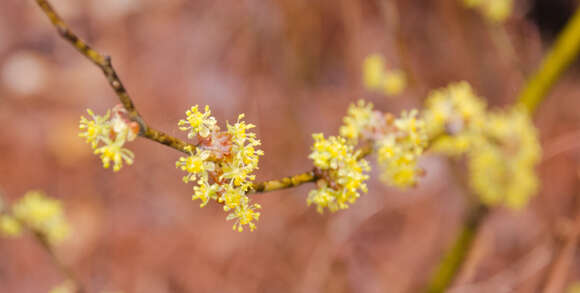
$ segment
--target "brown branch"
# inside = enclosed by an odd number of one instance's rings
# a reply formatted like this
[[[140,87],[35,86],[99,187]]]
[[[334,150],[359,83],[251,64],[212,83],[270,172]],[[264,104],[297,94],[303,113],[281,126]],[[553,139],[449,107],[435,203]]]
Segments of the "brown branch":
[[[102,54],[95,50],[83,40],[76,35],[56,12],[47,0],[36,0],[37,3],[50,20],[57,30],[60,35],[74,47],[84,56],[101,69],[107,79],[109,84],[115,92],[123,106],[127,111],[131,120],[137,122],[140,127],[140,136],[170,147],[185,153],[189,153],[186,149],[187,143],[179,139],[162,132],[154,129],[147,124],[137,110],[131,98],[120,79],[112,64],[110,57]]]

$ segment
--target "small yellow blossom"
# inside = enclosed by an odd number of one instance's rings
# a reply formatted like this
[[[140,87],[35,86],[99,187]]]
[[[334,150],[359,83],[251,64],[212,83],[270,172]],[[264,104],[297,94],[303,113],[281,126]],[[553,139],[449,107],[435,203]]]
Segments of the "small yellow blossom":
[[[90,144],[92,148],[96,148],[99,142],[108,137],[110,132],[110,125],[109,121],[110,115],[110,110],[103,116],[95,115],[91,109],[87,109],[87,112],[93,120],[90,120],[81,115],[81,117],[79,129],[84,130],[78,136],[86,138],[86,143]]]
[[[367,89],[375,91],[380,91],[387,95],[398,95],[407,87],[407,81],[405,72],[399,69],[386,69],[384,58],[378,54],[372,54],[365,58],[363,62],[363,84]]]
[[[418,160],[428,143],[428,137],[426,131],[425,122],[421,119],[417,118],[418,114],[418,110],[413,110],[409,112],[404,111],[401,116],[393,122],[394,129],[386,133],[381,137],[376,140],[377,158],[379,164],[383,170],[381,179],[391,185],[402,187],[414,186],[419,178],[423,173],[422,169],[418,166]]]
[[[341,136],[347,138],[352,143],[356,145],[360,137],[361,139],[369,138],[374,127],[378,126],[377,115],[373,111],[373,103],[367,103],[363,100],[359,100],[356,104],[351,104],[348,109],[347,116],[343,118],[344,125],[340,127],[339,131]]]
[[[189,131],[188,137],[192,138],[198,135],[199,143],[194,151],[189,148],[190,156],[182,157],[176,162],[176,166],[188,174],[182,179],[186,182],[194,181],[198,184],[194,188],[192,199],[201,201],[200,207],[205,206],[210,200],[214,200],[224,205],[224,211],[229,212],[227,220],[236,219],[233,230],[242,231],[245,225],[249,226],[252,232],[256,227],[254,221],[258,220],[260,213],[254,210],[259,209],[259,205],[250,203],[250,199],[246,194],[255,179],[254,171],[258,168],[259,156],[263,155],[263,151],[255,148],[261,144],[255,133],[248,131],[256,126],[243,121],[244,115],[239,115],[236,123],[232,124],[226,123],[227,130],[223,131],[217,126],[215,118],[210,116],[211,110],[206,106],[204,114],[198,111],[198,106],[194,106],[187,113],[187,120],[180,120],[180,130]]]
[[[69,235],[70,228],[65,218],[61,202],[55,199],[47,197],[43,192],[37,191],[28,192],[12,206],[12,214],[19,222],[24,224],[29,228],[44,235],[51,244],[58,244]]]
[[[198,177],[207,180],[208,176],[208,172],[215,171],[215,163],[208,160],[211,152],[207,150],[203,150],[199,148],[196,149],[196,154],[194,154],[189,146],[185,149],[190,152],[190,155],[186,157],[181,157],[176,163],[176,167],[178,167],[182,170],[187,172],[188,174],[182,178],[185,183],[192,181],[196,181]]]
[[[130,166],[134,161],[134,154],[129,150],[123,147],[123,142],[119,140],[113,142],[107,139],[104,145],[94,150],[94,154],[100,155],[104,168],[108,168],[113,161],[113,169],[115,172],[120,170],[124,162]]]
[[[199,207],[204,207],[209,201],[210,199],[217,200],[217,193],[220,188],[218,184],[214,184],[216,183],[210,185],[207,180],[200,179],[202,180],[197,181],[198,185],[194,187],[194,195],[192,196],[192,200],[200,199],[202,202]]]
[[[307,201],[308,205],[313,204],[317,204],[317,211],[322,213],[325,207],[333,212],[342,209],[348,208],[348,203],[353,204],[360,195],[360,191],[367,192],[367,187],[365,182],[369,176],[363,173],[370,170],[367,160],[361,159],[357,160],[360,154],[359,152],[354,152],[354,147],[346,143],[346,139],[342,137],[336,137],[332,136],[327,139],[321,133],[313,135],[315,142],[312,148],[312,152],[309,157],[314,161],[314,165],[319,168],[322,175],[317,183],[319,188],[310,192]]]
[[[458,83],[453,83],[444,88],[431,92],[426,101],[426,108],[423,115],[429,137],[436,138],[431,147],[432,150],[452,155],[458,155],[468,150],[470,144],[477,140],[481,136],[480,132],[484,124],[486,112],[486,103],[474,93],[470,85],[466,82],[460,82]]]
[[[405,72],[399,69],[392,70],[385,70],[384,75],[383,85],[384,89],[384,93],[387,95],[397,95],[403,92],[407,85],[407,81],[406,77]]]
[[[384,78],[384,70],[385,64],[384,59],[381,55],[377,54],[373,54],[366,57],[363,62],[363,82],[365,87],[369,89],[379,89],[383,86]]]
[[[92,119],[90,120],[81,115],[79,128],[83,131],[78,136],[84,137],[94,150],[94,154],[99,155],[102,161],[104,168],[108,168],[113,161],[113,171],[119,171],[124,163],[131,165],[134,160],[134,154],[129,150],[123,147],[126,142],[134,140],[137,136],[138,130],[137,123],[130,121],[126,116],[126,110],[119,105],[114,108],[112,118],[109,110],[104,116],[96,115],[91,109],[86,110]]]
[[[2,214],[1,216],[0,214],[0,235],[8,237],[15,237],[20,236],[22,232],[22,228],[20,224],[17,219],[16,219],[10,215],[6,214]]]
[[[260,213],[255,211],[262,208],[259,204],[248,205],[248,200],[243,200],[240,204],[236,206],[234,212],[229,214],[225,220],[235,220],[234,227],[233,225],[233,230],[237,230],[238,232],[242,232],[246,224],[250,229],[251,232],[257,228],[254,222],[259,220]]]
[[[526,111],[517,107],[508,110],[490,113],[483,132],[484,138],[470,148],[469,155],[470,184],[479,196],[482,202],[488,205],[504,205],[510,208],[519,209],[523,207],[537,190],[538,186],[538,179],[534,169],[540,159],[541,150],[536,131]]]
[[[200,106],[196,105],[186,112],[186,120],[180,120],[178,124],[180,126],[180,130],[184,130],[185,131],[189,130],[188,134],[188,138],[192,138],[199,134],[202,137],[207,137],[210,133],[215,127],[217,122],[215,118],[211,116],[211,112],[208,106],[206,104],[204,113],[199,112],[198,107]]]

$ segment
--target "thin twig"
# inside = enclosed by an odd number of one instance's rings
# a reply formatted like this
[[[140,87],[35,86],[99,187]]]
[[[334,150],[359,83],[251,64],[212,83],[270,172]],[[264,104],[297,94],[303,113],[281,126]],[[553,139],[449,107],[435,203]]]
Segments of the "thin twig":
[[[109,84],[115,92],[123,106],[127,111],[131,120],[137,122],[140,127],[140,135],[143,137],[178,150],[185,153],[189,153],[186,148],[189,144],[181,140],[153,128],[148,125],[137,110],[131,98],[119,77],[112,64],[110,57],[102,54],[95,50],[83,40],[76,35],[56,12],[48,1],[44,0],[36,0],[37,3],[50,20],[57,30],[60,36],[70,43],[74,47],[84,56],[101,69],[107,79]]]
[[[290,176],[279,179],[261,182],[253,184],[251,189],[247,194],[258,193],[262,193],[295,187],[307,183],[316,182],[320,177],[319,171],[316,167],[311,170],[292,176]],[[373,149],[371,144],[369,143],[360,148],[357,158],[359,160],[364,158],[372,153]]]
[[[64,274],[67,279],[72,282],[76,293],[83,293],[87,292],[83,284],[69,267],[62,262],[57,256],[56,253],[46,237],[41,232],[40,234],[38,231],[30,230],[37,241],[50,256],[55,266],[57,266],[60,271]]]
[[[30,227],[25,223],[15,217],[8,211],[2,206],[0,206],[0,215],[4,215],[9,216],[19,223],[18,224],[23,227],[33,235],[36,242],[38,242],[43,249],[50,257],[52,262],[65,277],[68,280],[73,283],[74,288],[76,293],[84,293],[86,292],[85,288],[83,284],[76,276],[70,268],[59,259],[57,255],[52,246],[46,237],[41,233]],[[1,203],[1,196],[0,201]]]
[[[468,215],[463,225],[459,234],[449,250],[445,255],[435,270],[427,286],[426,292],[433,293],[443,292],[451,285],[464,262],[480,229],[482,224],[489,213],[489,209],[480,203],[478,202],[468,211]]]

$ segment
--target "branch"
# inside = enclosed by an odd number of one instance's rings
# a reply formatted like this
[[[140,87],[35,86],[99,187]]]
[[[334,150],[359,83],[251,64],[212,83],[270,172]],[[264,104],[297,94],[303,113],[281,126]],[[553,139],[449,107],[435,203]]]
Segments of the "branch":
[[[527,108],[528,112],[533,115],[541,101],[545,98],[549,90],[558,80],[563,72],[574,60],[580,49],[580,7],[558,37],[555,44],[544,58],[542,64],[534,75],[527,83],[521,91],[519,98],[519,103]],[[449,287],[462,266],[471,247],[481,224],[482,224],[489,213],[489,209],[485,209],[482,204],[478,204],[468,216],[460,233],[455,240],[453,244],[433,274],[427,287],[427,292],[443,292]]]
[[[137,110],[132,100],[120,79],[113,66],[110,57],[102,54],[95,50],[83,40],[76,35],[56,12],[47,0],[36,0],[37,3],[50,20],[57,30],[59,34],[83,55],[102,70],[110,85],[115,92],[123,106],[127,111],[131,120],[137,122],[140,127],[140,136],[170,147],[185,153],[190,153],[185,149],[189,144],[179,139],[166,134],[151,127],[147,124]]]
[[[256,183],[253,184],[248,194],[259,193],[263,193],[295,187],[307,183],[316,182],[320,177],[319,171],[316,167],[311,170],[292,176],[285,177],[280,179],[273,180]],[[371,154],[373,150],[372,143],[368,143],[360,148],[358,153],[357,160],[362,159]]]
[[[68,266],[63,263],[57,256],[53,248],[48,241],[44,235],[36,231],[29,229],[37,241],[50,256],[55,266],[57,266],[60,271],[64,274],[67,279],[72,282],[75,289],[75,293],[83,293],[87,292],[83,284],[82,283]]]
[[[467,256],[480,229],[482,223],[483,223],[490,210],[480,203],[476,203],[468,212],[468,216],[463,225],[459,234],[446,254],[436,268],[427,286],[426,292],[435,293],[444,292],[451,284],[454,280],[458,272],[465,261]]]
[[[560,77],[563,72],[569,67],[576,58],[580,49],[580,7],[568,22],[565,28],[559,34],[555,43],[543,60],[536,73],[530,78],[525,87],[521,92],[519,96],[519,103],[523,104],[531,113],[534,112],[539,104],[548,92]]]
[[[9,211],[0,206],[0,215],[8,215],[15,220],[24,228],[32,234],[34,238],[47,253],[50,257],[53,263],[58,269],[65,277],[65,278],[73,283],[75,289],[75,293],[84,293],[86,292],[85,288],[83,284],[76,276],[71,269],[58,258],[53,248],[46,237],[41,233],[31,228],[25,223],[21,221],[17,218],[11,215]]]

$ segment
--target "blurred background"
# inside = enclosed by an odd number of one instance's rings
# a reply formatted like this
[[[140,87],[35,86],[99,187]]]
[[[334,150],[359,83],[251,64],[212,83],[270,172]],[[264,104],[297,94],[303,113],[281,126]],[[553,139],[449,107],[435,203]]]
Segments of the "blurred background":
[[[119,102],[100,71],[59,36],[33,0],[2,0],[0,6],[0,187],[6,201],[15,201],[29,189],[41,189],[63,201],[74,232],[69,240],[56,248],[58,256],[75,271],[90,292],[117,290],[132,292],[416,292],[425,284],[430,272],[458,232],[466,213],[468,191],[458,173],[463,167],[434,154],[421,161],[428,174],[416,188],[404,191],[386,187],[373,176],[367,193],[348,210],[320,215],[305,203],[312,185],[252,196],[263,208],[257,231],[234,233],[220,205],[210,204],[202,209],[191,199],[192,185],[181,182],[182,172],[174,167],[179,152],[141,138],[127,145],[136,155],[135,163],[116,173],[104,168],[78,134],[78,120],[88,107],[101,114]],[[177,122],[192,104],[210,105],[219,122],[234,121],[241,112],[254,124],[265,154],[261,160],[257,181],[279,178],[308,170],[312,165],[308,157],[314,131],[336,136],[349,104],[362,98],[374,103],[376,109],[397,114],[402,110],[421,106],[429,91],[454,81],[467,80],[492,108],[513,104],[521,87],[577,5],[573,0],[515,0],[513,13],[503,26],[492,26],[477,12],[454,0],[343,0],[329,1],[289,0],[261,1],[166,0],[52,0],[52,4],[74,31],[99,51],[109,55],[141,114],[153,127],[184,139],[186,134],[177,130]],[[485,221],[466,264],[455,283],[452,292],[535,292],[544,285],[565,237],[564,229],[574,216],[580,190],[578,165],[580,142],[580,82],[577,63],[555,87],[535,117],[544,149],[544,158],[539,168],[543,188],[521,212],[495,209]],[[31,236],[17,239],[0,239],[0,292],[46,292],[65,280],[46,253]],[[363,89],[361,63],[372,52],[384,55],[388,66],[407,71],[409,86],[400,96],[390,97]],[[580,281],[580,252],[569,256],[571,264],[565,284]]]

